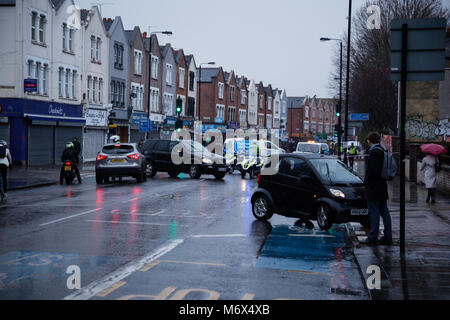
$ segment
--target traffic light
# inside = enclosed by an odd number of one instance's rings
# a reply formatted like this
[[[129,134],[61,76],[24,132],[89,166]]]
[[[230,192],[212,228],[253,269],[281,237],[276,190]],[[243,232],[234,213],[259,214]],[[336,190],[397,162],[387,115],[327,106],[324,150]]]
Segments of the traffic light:
[[[177,98],[176,103],[176,112],[179,116],[181,114],[182,110],[182,106],[183,102],[181,98]]]
[[[340,118],[341,116],[341,104],[339,101],[336,106],[336,117]]]
[[[336,124],[334,128],[334,131],[338,133],[342,132],[343,130],[342,126],[341,126],[338,124]]]

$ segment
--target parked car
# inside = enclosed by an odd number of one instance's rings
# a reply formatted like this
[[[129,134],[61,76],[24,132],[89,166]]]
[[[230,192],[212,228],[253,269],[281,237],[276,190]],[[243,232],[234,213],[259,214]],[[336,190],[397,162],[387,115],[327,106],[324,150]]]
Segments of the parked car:
[[[96,160],[96,180],[97,184],[107,183],[110,177],[121,177],[130,176],[136,178],[137,182],[140,183],[146,180],[145,169],[145,158],[140,152],[136,144],[134,143],[117,143],[115,144],[106,144],[98,154]]]
[[[167,172],[170,177],[175,177],[182,173],[188,173],[192,179],[199,179],[203,174],[213,175],[217,179],[223,179],[229,169],[223,156],[216,155],[210,152],[198,142],[192,141],[151,140],[147,140],[141,148],[146,160],[146,175],[153,178],[157,172]],[[172,160],[172,152],[176,146],[175,152],[186,150],[191,150],[192,157],[190,163],[174,164]]]
[[[276,175],[258,175],[258,188],[253,194],[251,199],[253,216],[259,220],[269,220],[274,213],[289,217],[303,218],[317,220],[319,227],[324,230],[330,229],[333,223],[359,222],[366,228],[369,224],[368,211],[364,185],[362,180],[356,175],[352,173],[344,163],[335,158],[318,154],[281,154]]]
[[[327,144],[325,143],[321,143],[303,142],[299,142],[297,145],[296,151],[294,152],[307,153],[311,153],[324,154],[328,155],[329,153],[329,148]]]

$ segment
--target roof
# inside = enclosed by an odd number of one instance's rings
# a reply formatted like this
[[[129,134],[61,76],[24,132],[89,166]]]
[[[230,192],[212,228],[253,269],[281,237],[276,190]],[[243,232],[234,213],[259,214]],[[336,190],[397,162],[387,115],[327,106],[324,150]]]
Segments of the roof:
[[[302,107],[304,102],[305,97],[289,97],[287,98],[288,104],[288,108],[298,109]]]
[[[66,0],[51,0],[51,1],[53,5],[56,9],[56,10],[60,10],[59,9],[64,2]]]
[[[125,34],[128,41],[131,42],[134,40],[134,30],[125,30]]]
[[[106,30],[109,31],[111,27],[114,22],[114,19],[109,18],[105,18],[103,19],[103,23],[104,25]]]
[[[201,71],[201,77],[200,82],[212,82],[212,78],[218,76],[220,69],[221,68],[202,68]]]

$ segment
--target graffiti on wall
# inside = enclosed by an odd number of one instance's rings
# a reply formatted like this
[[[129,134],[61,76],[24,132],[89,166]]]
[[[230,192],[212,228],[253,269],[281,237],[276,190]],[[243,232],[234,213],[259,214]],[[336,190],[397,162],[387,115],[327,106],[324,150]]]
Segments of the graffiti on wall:
[[[406,125],[406,133],[408,137],[413,138],[425,140],[433,140],[442,139],[443,141],[447,141],[447,138],[450,138],[450,123],[448,118],[446,119],[439,120],[435,122],[429,122],[424,120],[420,117],[412,117],[407,120]]]

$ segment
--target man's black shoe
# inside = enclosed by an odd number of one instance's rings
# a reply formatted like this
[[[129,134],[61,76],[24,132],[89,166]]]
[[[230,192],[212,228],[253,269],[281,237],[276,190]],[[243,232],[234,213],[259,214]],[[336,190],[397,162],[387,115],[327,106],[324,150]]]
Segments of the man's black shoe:
[[[360,241],[360,243],[365,245],[374,246],[378,244],[378,243],[379,242],[375,241],[369,239],[365,239],[367,240]]]
[[[380,245],[392,245],[392,240],[390,240],[384,237],[382,237],[379,242]]]

